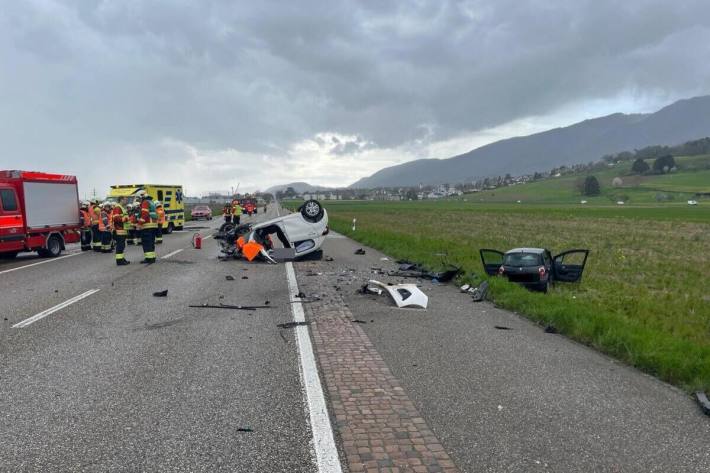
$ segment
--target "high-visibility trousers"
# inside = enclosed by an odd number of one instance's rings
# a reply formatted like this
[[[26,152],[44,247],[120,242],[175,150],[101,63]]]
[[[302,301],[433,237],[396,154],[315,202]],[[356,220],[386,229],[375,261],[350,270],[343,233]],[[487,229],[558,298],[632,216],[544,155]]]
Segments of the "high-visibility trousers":
[[[100,251],[101,249],[101,233],[100,233],[98,228],[98,224],[96,224],[91,226],[92,237],[91,248],[95,251]]]
[[[153,262],[156,260],[155,245],[155,235],[156,229],[152,227],[141,229],[141,243],[144,254],[144,260],[149,262]]]
[[[126,243],[126,235],[116,234],[114,236],[116,244],[116,252],[115,256],[117,264],[121,264],[121,260],[125,260],[125,256],[124,254]]]
[[[159,223],[156,230],[155,235],[155,243],[160,245],[163,241],[163,225]]]
[[[81,250],[84,251],[90,250],[92,247],[92,231],[90,227],[86,227],[81,229]]]
[[[110,231],[102,231],[101,234],[101,252],[106,253],[110,253],[112,248],[112,232]]]

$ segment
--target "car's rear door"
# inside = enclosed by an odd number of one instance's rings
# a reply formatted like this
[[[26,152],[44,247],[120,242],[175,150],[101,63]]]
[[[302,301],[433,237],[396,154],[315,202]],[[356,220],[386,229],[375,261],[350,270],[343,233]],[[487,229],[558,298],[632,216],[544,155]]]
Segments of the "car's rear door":
[[[556,281],[567,282],[579,282],[582,277],[589,251],[585,249],[574,249],[560,253],[553,258],[553,276]]]
[[[23,249],[24,245],[24,221],[17,194],[13,187],[0,185],[0,248],[5,251],[19,251]]]
[[[486,274],[491,275],[496,275],[503,262],[504,257],[504,253],[500,251],[492,249],[480,249],[479,251],[481,258],[483,267]]]

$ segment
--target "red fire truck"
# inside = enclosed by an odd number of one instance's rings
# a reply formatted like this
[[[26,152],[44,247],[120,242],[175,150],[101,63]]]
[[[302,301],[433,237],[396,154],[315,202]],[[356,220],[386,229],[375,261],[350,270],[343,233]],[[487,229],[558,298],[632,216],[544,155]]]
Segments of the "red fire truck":
[[[57,257],[65,248],[65,244],[79,242],[81,222],[79,207],[77,180],[74,176],[12,170],[14,171],[0,171],[0,258],[13,258],[20,252],[37,251],[42,257]]]

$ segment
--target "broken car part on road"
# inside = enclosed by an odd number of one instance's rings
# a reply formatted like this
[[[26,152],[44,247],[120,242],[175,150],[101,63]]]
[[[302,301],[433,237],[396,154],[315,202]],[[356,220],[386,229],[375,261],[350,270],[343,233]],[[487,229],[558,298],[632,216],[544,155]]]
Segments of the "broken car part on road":
[[[248,306],[236,305],[220,304],[216,305],[210,304],[203,304],[201,305],[190,305],[187,307],[194,308],[203,308],[226,309],[241,310],[250,311],[254,311],[258,309],[265,309],[275,307],[270,305],[256,305]]]
[[[369,280],[367,286],[369,287],[373,286],[376,288],[380,288],[385,291],[391,296],[398,308],[407,308],[412,307],[426,309],[428,304],[428,296],[421,291],[415,284],[400,284],[390,285],[374,280]]]

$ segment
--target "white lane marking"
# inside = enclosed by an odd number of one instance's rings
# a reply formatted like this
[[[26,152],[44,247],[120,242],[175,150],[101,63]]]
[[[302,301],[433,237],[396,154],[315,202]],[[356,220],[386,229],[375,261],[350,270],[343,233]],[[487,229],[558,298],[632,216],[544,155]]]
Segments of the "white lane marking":
[[[342,473],[341,466],[328,413],[309,334],[307,326],[295,326],[300,358],[302,383],[305,389],[309,410],[318,470],[319,473]],[[294,269],[291,262],[286,262],[286,269],[290,301],[294,322],[305,322],[305,316],[302,304],[294,295],[299,293]]]
[[[87,297],[101,290],[97,288],[98,289],[92,289],[52,307],[18,323],[12,326],[12,328],[23,328],[45,317]]]
[[[83,252],[79,252],[75,253],[69,254],[57,257],[26,265],[21,266],[6,270],[0,272],[2,274],[11,272],[31,267],[47,263],[53,262],[67,258],[83,254]]]
[[[165,255],[160,258],[162,259],[167,259],[183,251],[183,249],[179,249]]]

